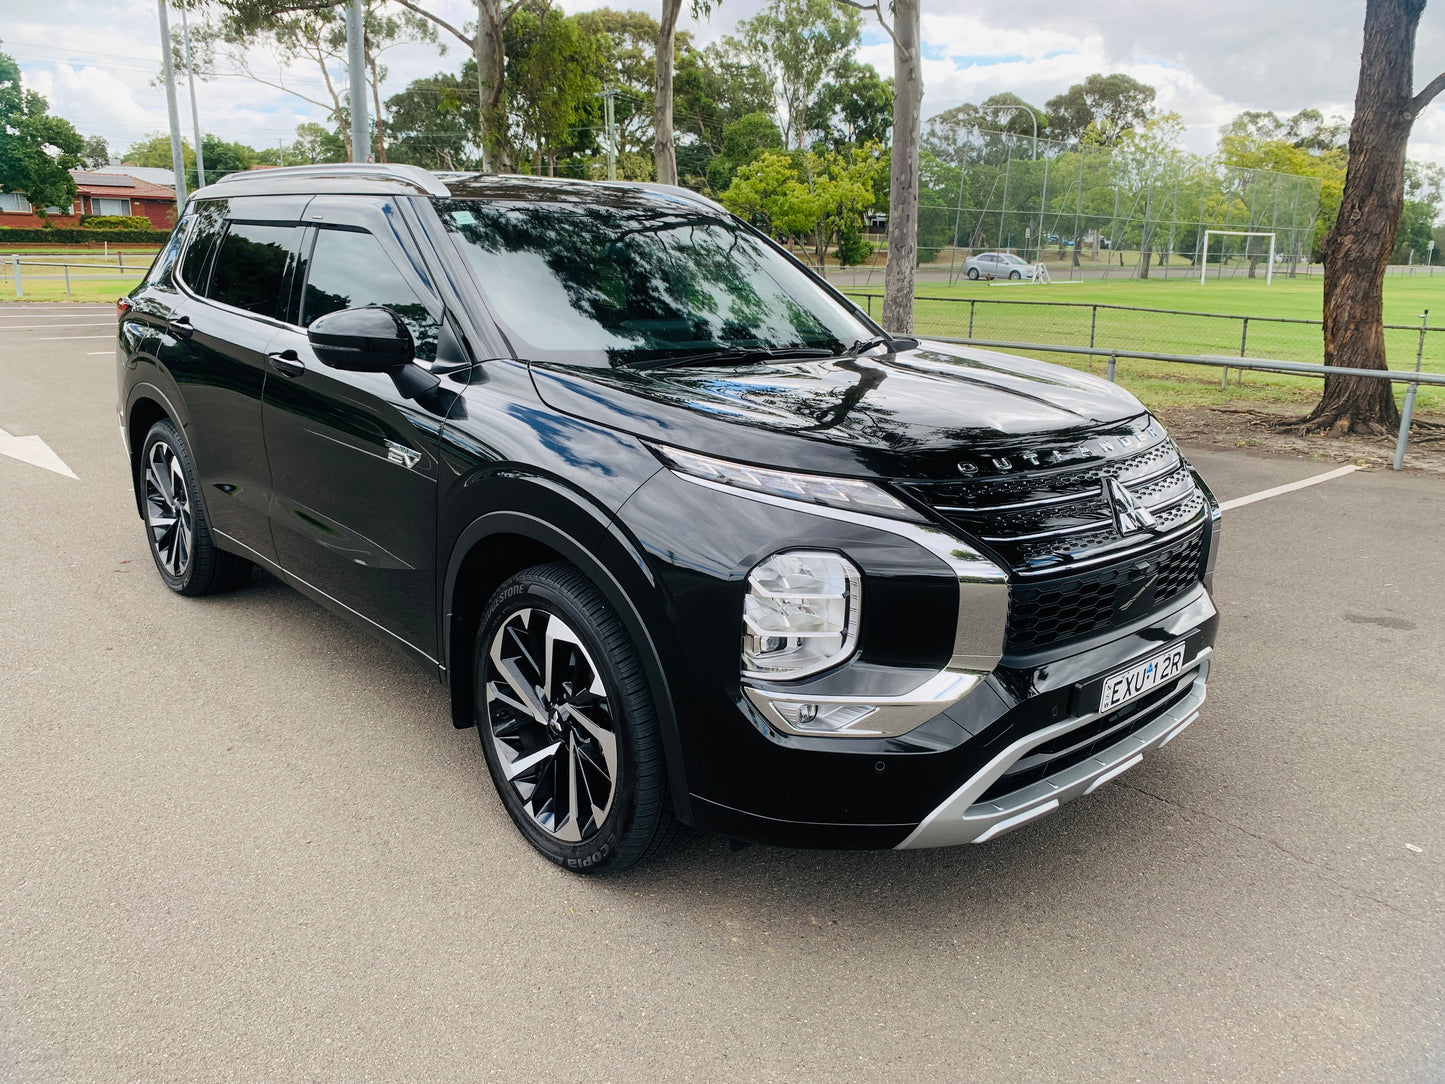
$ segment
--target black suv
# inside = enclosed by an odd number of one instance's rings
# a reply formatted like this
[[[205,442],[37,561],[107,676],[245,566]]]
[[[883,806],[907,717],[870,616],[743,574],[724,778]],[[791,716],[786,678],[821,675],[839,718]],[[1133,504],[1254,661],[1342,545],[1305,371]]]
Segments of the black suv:
[[[1220,530],[1218,504],[1154,419],[1123,389],[1063,367],[973,349],[894,338],[772,241],[700,195],[677,188],[478,175],[438,177],[408,166],[325,166],[247,173],[197,191],[143,284],[119,304],[119,409],[140,511],[159,573],[172,590],[195,596],[240,585],[256,565],[391,641],[442,679],[457,727],[477,726],[494,784],[518,828],[545,857],[575,870],[618,870],[662,850],[686,825],[790,846],[910,848],[985,841],[1093,790],[1192,723],[1203,700],[1217,620],[1209,589]]]

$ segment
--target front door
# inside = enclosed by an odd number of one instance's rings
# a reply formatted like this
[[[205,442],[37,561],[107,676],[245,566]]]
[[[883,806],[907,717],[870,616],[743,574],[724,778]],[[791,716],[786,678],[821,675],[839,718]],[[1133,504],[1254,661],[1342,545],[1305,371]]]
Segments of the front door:
[[[405,398],[387,374],[346,372],[324,366],[312,352],[303,329],[320,316],[343,309],[377,305],[392,309],[410,326],[421,362],[434,360],[443,309],[398,242],[396,230],[406,231],[389,199],[316,198],[306,215],[312,228],[299,303],[299,323],[269,345],[272,369],[265,390],[263,420],[273,488],[271,516],[278,561],[284,569],[433,660],[437,659],[436,504],[443,397]]]

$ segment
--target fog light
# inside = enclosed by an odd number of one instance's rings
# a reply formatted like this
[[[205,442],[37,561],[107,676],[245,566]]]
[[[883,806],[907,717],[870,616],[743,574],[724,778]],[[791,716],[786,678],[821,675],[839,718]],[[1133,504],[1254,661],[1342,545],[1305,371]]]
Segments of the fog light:
[[[744,605],[743,676],[777,679],[795,678],[818,672],[845,660],[856,647],[861,598],[861,576],[855,565],[837,553],[792,551],[769,556],[750,572]]]
[[[860,704],[824,704],[775,701],[773,707],[781,718],[797,730],[830,733],[848,730],[856,734],[868,734],[869,730],[856,728],[858,724],[877,712],[876,706]]]

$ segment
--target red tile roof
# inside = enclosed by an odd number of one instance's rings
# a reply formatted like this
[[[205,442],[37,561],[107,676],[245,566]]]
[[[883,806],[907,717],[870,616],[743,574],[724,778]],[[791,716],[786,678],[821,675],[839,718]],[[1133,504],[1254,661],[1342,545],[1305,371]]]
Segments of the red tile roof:
[[[71,175],[76,182],[79,194],[113,198],[127,198],[147,200],[175,200],[175,192],[170,188],[125,175],[112,173],[72,171]]]

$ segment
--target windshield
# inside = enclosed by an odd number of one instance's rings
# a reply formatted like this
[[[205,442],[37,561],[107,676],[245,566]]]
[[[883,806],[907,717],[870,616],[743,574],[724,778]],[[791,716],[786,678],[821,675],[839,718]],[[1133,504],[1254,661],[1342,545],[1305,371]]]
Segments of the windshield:
[[[1023,265],[1027,262],[1018,256],[1013,254],[1004,254],[1001,258],[1007,262],[1019,265]]]
[[[517,201],[437,200],[439,213],[472,269],[516,349],[531,360],[620,366],[707,353],[716,364],[718,351],[817,349],[838,353],[877,334],[829,295],[799,267],[741,226],[705,209],[653,199],[618,201],[611,204]]]

